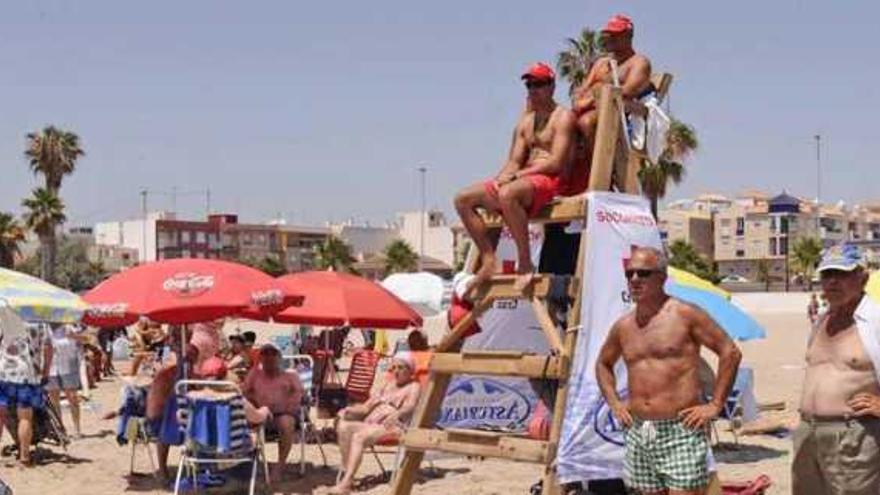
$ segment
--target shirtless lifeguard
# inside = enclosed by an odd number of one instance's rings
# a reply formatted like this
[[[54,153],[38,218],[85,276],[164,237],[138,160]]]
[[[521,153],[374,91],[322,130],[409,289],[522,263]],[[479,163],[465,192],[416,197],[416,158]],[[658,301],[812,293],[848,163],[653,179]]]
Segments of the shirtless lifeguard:
[[[491,278],[496,269],[496,255],[485,224],[476,209],[480,207],[492,212],[500,212],[515,242],[518,254],[517,273],[521,275],[516,282],[522,288],[531,282],[535,269],[531,260],[529,247],[528,218],[535,215],[560,192],[562,176],[568,164],[575,127],[572,113],[554,101],[555,74],[551,67],[543,63],[536,63],[521,76],[528,91],[527,107],[516,126],[508,158],[496,177],[470,186],[459,192],[455,199],[455,205],[465,227],[480,252],[480,267],[471,287],[477,287]]]
[[[601,32],[602,47],[610,54],[596,61],[580,87],[574,91],[572,109],[577,117],[577,127],[582,139],[582,146],[579,146],[576,158],[577,163],[591,160],[598,113],[596,106],[597,90],[604,84],[613,84],[612,60],[617,62],[617,75],[621,90],[621,94],[625,104],[640,98],[651,91],[651,63],[647,57],[634,51],[632,43],[633,35],[633,23],[626,15],[614,15],[606,24]]]
[[[621,317],[612,327],[597,359],[596,372],[598,384],[615,417],[625,428],[625,481],[629,488],[644,494],[703,494],[708,484],[708,442],[705,425],[719,414],[732,386],[742,354],[721,328],[702,310],[668,296],[663,289],[667,267],[664,254],[652,248],[639,248],[634,251],[625,271],[635,310]],[[701,346],[706,346],[719,356],[719,364],[711,401],[705,404],[701,401],[699,373]],[[622,399],[617,392],[614,367],[622,356],[628,375],[628,399]]]
[[[818,268],[823,292],[829,303],[829,310],[818,319],[813,329],[806,355],[806,369],[801,402],[801,422],[793,437],[794,446],[792,458],[792,493],[800,495],[823,494],[880,494],[880,386],[875,362],[880,356],[871,356],[863,340],[865,332],[878,332],[880,308],[865,295],[864,290],[868,278],[859,249],[854,246],[839,246],[827,251]],[[876,350],[876,336],[869,336],[874,341]]]

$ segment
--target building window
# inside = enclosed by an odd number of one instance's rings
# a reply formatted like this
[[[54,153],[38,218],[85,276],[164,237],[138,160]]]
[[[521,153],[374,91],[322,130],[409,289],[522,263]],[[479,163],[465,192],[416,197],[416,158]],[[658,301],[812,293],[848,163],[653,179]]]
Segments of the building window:
[[[745,219],[742,217],[737,217],[736,222],[736,235],[738,236],[742,236],[744,235],[745,225]]]
[[[744,257],[745,255],[745,251],[742,249],[737,249],[736,252],[736,257]]]
[[[730,227],[731,225],[731,220],[728,218],[723,218],[725,219],[721,219],[720,223],[722,227]]]
[[[206,237],[205,232],[199,231],[195,233],[195,242],[200,244],[204,244],[206,241]]]
[[[188,258],[192,257],[189,255],[191,254],[189,250],[187,249],[185,249],[181,251],[181,257],[184,258]]]
[[[777,228],[777,219],[775,216],[771,216],[770,219],[770,230],[771,232],[775,232]]]
[[[182,231],[181,234],[181,243],[183,244],[187,244],[189,243],[191,238],[190,233],[189,231]]]
[[[771,256],[775,256],[778,254],[777,239],[775,238],[770,238],[769,241],[769,255]]]
[[[788,217],[781,217],[780,220],[780,233],[785,234],[789,233],[789,221]]]
[[[783,255],[784,256],[788,255],[788,237],[784,237],[779,239],[779,255]]]

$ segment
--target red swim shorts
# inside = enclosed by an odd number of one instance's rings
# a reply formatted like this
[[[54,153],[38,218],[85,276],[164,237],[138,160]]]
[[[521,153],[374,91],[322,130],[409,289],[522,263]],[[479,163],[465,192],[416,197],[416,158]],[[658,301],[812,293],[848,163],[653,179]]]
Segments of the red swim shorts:
[[[560,180],[559,176],[552,176],[540,174],[531,174],[523,177],[532,185],[533,191],[532,203],[527,214],[531,217],[537,216],[541,209],[553,200],[553,198],[559,194],[560,186]],[[494,199],[498,200],[498,186],[493,178],[484,182],[484,188],[487,194]]]

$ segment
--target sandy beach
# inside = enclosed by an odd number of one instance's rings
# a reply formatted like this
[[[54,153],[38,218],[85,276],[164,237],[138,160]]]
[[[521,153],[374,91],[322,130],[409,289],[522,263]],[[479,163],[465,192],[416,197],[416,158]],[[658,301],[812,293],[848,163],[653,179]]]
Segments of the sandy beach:
[[[125,493],[159,494],[168,492],[148,475],[128,476],[130,446],[118,446],[115,440],[115,421],[99,421],[99,414],[115,404],[119,386],[118,382],[107,380],[94,392],[92,404],[99,404],[95,412],[85,411],[83,417],[85,438],[76,441],[70,446],[66,458],[56,447],[43,451],[39,465],[30,469],[17,468],[10,457],[0,458],[0,475],[13,488],[16,495],[52,493],[71,495],[80,494],[99,495]],[[774,419],[794,417],[800,391],[808,325],[797,295],[775,304],[750,293],[741,303],[767,328],[767,339],[742,344],[744,364],[754,368],[756,397],[759,403],[785,402],[786,411],[769,413]],[[529,486],[540,478],[541,466],[492,460],[478,461],[459,458],[439,458],[434,461],[435,471],[423,470],[421,479],[413,491],[420,494],[497,494],[526,493]],[[790,493],[790,435],[780,438],[767,435],[740,436],[739,446],[733,446],[733,437],[722,420],[719,425],[721,443],[715,449],[722,481],[745,481],[766,473],[773,481],[772,493]],[[329,469],[323,469],[316,446],[306,446],[307,462],[311,463],[304,477],[300,478],[294,465],[289,465],[283,482],[274,485],[271,493],[280,494],[312,493],[333,481],[339,461],[338,449],[332,445],[326,445]],[[359,476],[364,482],[360,493],[373,494],[387,493],[387,485],[372,480],[380,472],[374,458],[366,456]],[[380,452],[383,463],[388,466],[394,463],[394,450],[384,447]],[[149,463],[141,450],[135,466],[143,473],[149,469]],[[217,493],[243,493],[243,486],[233,486]],[[270,463],[276,459],[276,446],[271,444],[267,450]],[[299,461],[299,450],[295,447],[290,458],[291,463]],[[176,458],[173,450],[170,464],[176,468]],[[10,440],[7,433],[0,443],[7,445]]]

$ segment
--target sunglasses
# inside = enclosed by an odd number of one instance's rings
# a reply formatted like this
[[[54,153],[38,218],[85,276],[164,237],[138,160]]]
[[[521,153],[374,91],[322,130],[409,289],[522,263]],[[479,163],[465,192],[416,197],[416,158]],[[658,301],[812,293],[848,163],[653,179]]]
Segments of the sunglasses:
[[[550,81],[542,80],[528,80],[524,83],[527,89],[537,89],[549,86],[551,83]]]
[[[659,272],[659,270],[653,269],[628,269],[624,272],[627,280],[632,280],[634,275],[639,279],[647,279],[652,275]]]

